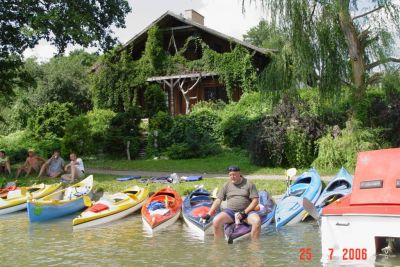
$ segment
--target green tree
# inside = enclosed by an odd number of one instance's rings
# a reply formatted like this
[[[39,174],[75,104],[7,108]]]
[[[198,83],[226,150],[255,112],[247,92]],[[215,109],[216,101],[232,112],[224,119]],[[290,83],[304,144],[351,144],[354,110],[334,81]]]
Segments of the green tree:
[[[42,76],[36,79],[38,85],[34,93],[35,102],[39,105],[56,101],[60,103],[68,102],[72,103],[75,108],[78,112],[85,112],[91,109],[90,81],[88,77],[90,69],[96,60],[96,56],[92,54],[87,53],[82,50],[76,50],[69,55],[70,56],[52,58],[48,63],[41,65],[42,72]]]
[[[158,84],[152,84],[146,88],[146,90],[144,94],[144,100],[146,112],[146,115],[150,118],[151,118],[156,115],[159,111],[167,112],[167,110],[166,97],[164,92]]]
[[[244,41],[245,41],[259,47],[262,47],[270,49],[280,50],[284,44],[287,38],[284,34],[284,32],[273,24],[269,24],[266,20],[261,20],[258,25],[250,29],[243,37]]]
[[[1,95],[12,93],[12,87],[14,83],[19,81],[24,75],[21,74],[20,69],[22,62],[21,57],[25,49],[34,47],[41,39],[45,39],[55,46],[60,54],[64,53],[68,44],[77,44],[84,47],[93,46],[101,47],[106,50],[110,48],[115,44],[116,40],[112,35],[113,34],[112,27],[124,27],[125,23],[125,15],[131,10],[127,0],[99,0],[87,1],[71,0],[67,1],[57,0],[26,0],[22,1],[6,0],[0,1],[0,14],[1,18],[0,29],[1,34],[0,37],[0,89]]]
[[[353,111],[356,112],[366,93],[367,86],[379,80],[382,74],[375,68],[391,62],[400,62],[400,60],[392,56],[393,41],[392,34],[389,33],[391,26],[400,29],[400,6],[396,1],[384,0],[372,0],[361,4],[357,1],[343,0],[318,1],[310,0],[260,0],[275,23],[287,33],[290,43],[291,56],[285,58],[287,63],[291,67],[286,69],[292,71],[293,78],[300,82],[315,85],[319,85],[320,89],[335,93],[339,87],[345,84],[352,87],[354,103]],[[243,4],[247,1],[243,0]]]

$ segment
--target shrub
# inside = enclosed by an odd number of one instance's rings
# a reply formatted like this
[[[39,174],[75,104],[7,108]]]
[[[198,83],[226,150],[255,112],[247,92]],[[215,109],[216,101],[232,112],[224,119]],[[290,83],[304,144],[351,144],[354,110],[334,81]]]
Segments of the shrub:
[[[138,155],[140,144],[139,132],[140,116],[140,112],[137,107],[133,107],[122,113],[119,113],[111,120],[110,129],[107,133],[105,144],[105,151],[109,154],[121,156],[126,155],[126,151],[129,140],[129,149],[131,157],[133,158]]]
[[[113,111],[109,109],[95,109],[91,111],[89,111],[86,115],[87,117],[89,122],[89,126],[94,143],[98,144],[102,149],[106,138],[107,134],[110,129],[110,125],[113,118],[115,117],[116,113]]]
[[[160,110],[155,116],[149,119],[149,128],[147,148],[147,155],[156,155],[160,154],[160,152],[165,150],[170,144],[169,134],[173,125],[173,120],[169,114]],[[157,136],[154,134],[157,130]],[[155,144],[158,144],[156,149]]]
[[[170,139],[173,145],[166,149],[166,153],[169,157],[178,158],[187,158],[204,157],[210,155],[215,154],[220,152],[220,147],[217,142],[220,138],[220,134],[217,127],[220,120],[218,116],[209,110],[202,110],[190,113],[189,115],[181,116],[176,117],[170,135]]]
[[[81,115],[71,120],[70,120],[66,127],[64,136],[62,142],[62,154],[66,155],[72,152],[74,152],[80,155],[89,155],[96,151],[95,150],[93,141],[91,133],[89,120],[85,115]]]
[[[72,105],[69,103],[65,103],[61,104],[57,102],[53,102],[43,105],[42,107],[38,108],[34,116],[30,119],[28,123],[28,127],[34,136],[38,138],[43,138],[47,134],[55,135],[57,137],[62,137],[64,134],[64,130],[67,123],[70,119],[72,114]]]
[[[287,129],[286,141],[287,140],[285,148],[285,154],[287,162],[289,166],[293,166],[305,168],[310,166],[310,165],[314,159],[314,151],[313,143],[311,138],[307,138],[306,134],[298,129]]]
[[[13,163],[17,162],[21,162],[25,160],[27,155],[27,150],[31,148],[35,150],[35,152],[45,158],[52,154],[55,149],[60,149],[61,145],[61,139],[54,136],[55,135],[47,134],[40,139],[37,139],[26,131],[18,131],[5,136],[0,136],[0,148],[4,149],[12,162]]]
[[[167,112],[168,110],[167,108],[166,97],[165,93],[160,86],[161,85],[155,84],[151,84],[151,85],[147,87],[144,93],[144,100],[146,115],[150,118],[154,116],[160,111]]]
[[[278,120],[280,119],[273,116],[266,116],[257,127],[254,132],[250,137],[249,147],[249,151],[250,161],[255,164],[261,166],[281,166],[284,161],[284,150],[286,142],[286,126]]]
[[[202,136],[207,136],[212,142],[216,142],[221,139],[221,134],[219,130],[218,125],[220,122],[220,117],[212,111],[210,110],[199,110],[201,111],[192,112],[189,116],[192,125],[190,126],[195,128],[197,133],[198,133]]]
[[[234,114],[224,118],[219,125],[221,130],[224,144],[230,147],[239,147],[243,148],[247,147],[247,142],[246,137],[247,131],[251,130],[250,126],[253,121],[246,116],[241,114]]]
[[[320,121],[308,115],[301,115],[299,107],[297,102],[291,101],[291,99],[284,99],[281,103],[275,107],[274,114],[263,117],[259,124],[254,124],[248,129],[254,129],[248,138],[250,140],[249,145],[249,153],[251,162],[261,166],[281,166],[289,164],[301,167],[310,163],[315,157],[315,141],[320,138],[323,132],[323,127]]]
[[[387,146],[382,141],[380,134],[382,129],[362,128],[359,121],[354,120],[346,122],[346,128],[342,130],[340,134],[335,139],[330,132],[320,139],[318,141],[318,156],[313,163],[317,168],[328,169],[336,169],[342,166],[351,169],[355,168],[357,153],[361,151],[377,149]]]

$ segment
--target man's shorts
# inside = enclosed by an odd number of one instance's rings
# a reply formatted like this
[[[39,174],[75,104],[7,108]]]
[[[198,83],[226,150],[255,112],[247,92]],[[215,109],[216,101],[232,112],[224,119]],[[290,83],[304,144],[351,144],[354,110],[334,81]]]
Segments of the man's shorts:
[[[226,208],[222,211],[225,213],[233,220],[231,221],[235,221],[235,213],[237,213],[233,210],[228,208]],[[248,217],[249,216],[254,213],[257,214],[259,213],[255,211],[250,211],[252,212],[248,213]]]

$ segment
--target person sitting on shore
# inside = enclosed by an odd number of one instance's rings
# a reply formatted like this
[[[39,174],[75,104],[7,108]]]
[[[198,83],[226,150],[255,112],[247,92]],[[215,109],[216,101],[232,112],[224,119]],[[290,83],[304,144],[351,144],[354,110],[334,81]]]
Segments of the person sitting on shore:
[[[70,153],[70,158],[71,162],[67,165],[66,165],[64,169],[66,173],[61,176],[61,181],[64,182],[72,182],[76,179],[78,178],[80,179],[84,177],[84,165],[82,159],[77,157],[76,153]]]
[[[19,168],[17,170],[16,178],[18,178],[22,171],[26,173],[25,177],[27,177],[32,171],[37,172],[39,172],[42,164],[46,161],[41,157],[35,154],[34,150],[33,149],[29,149],[28,152],[28,156],[25,161],[23,165]]]
[[[11,174],[11,167],[10,161],[8,156],[6,156],[5,150],[0,150],[0,173],[7,173],[7,171],[10,176]]]
[[[40,170],[39,174],[37,178],[40,178],[45,173],[50,177],[55,178],[61,175],[63,172],[64,167],[65,163],[62,157],[60,157],[60,152],[57,150],[55,150],[52,155],[42,166]]]

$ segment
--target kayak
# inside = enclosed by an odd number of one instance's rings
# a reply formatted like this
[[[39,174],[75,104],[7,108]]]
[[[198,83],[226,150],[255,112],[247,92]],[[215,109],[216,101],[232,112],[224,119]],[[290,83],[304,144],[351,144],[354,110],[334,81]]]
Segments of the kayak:
[[[318,199],[315,205],[319,213],[321,214],[322,208],[334,201],[351,193],[352,189],[353,178],[343,166],[336,175],[328,184]]]
[[[207,214],[211,207],[213,200],[210,193],[206,190],[202,188],[198,188],[190,193],[183,202],[183,206],[182,211],[184,221],[186,222],[190,229],[203,236],[207,234],[212,232],[212,224],[214,216],[219,212],[219,210],[207,221],[203,220],[202,217]]]
[[[276,228],[278,229],[286,225],[292,225],[300,222],[306,213],[303,207],[302,203],[304,198],[306,198],[315,204],[319,197],[322,189],[322,184],[320,176],[316,170],[313,168],[305,172],[294,181],[292,185],[290,185],[280,201],[277,203],[277,207],[275,215],[275,220]]]
[[[273,200],[266,191],[259,191],[259,204],[256,209],[260,217],[261,223],[261,229],[265,229],[271,222],[275,215],[276,205]],[[252,226],[244,222],[239,224],[233,223],[224,225],[224,230],[225,236],[229,243],[231,243],[245,238],[250,236],[251,232]]]
[[[45,196],[54,192],[61,187],[61,183],[57,183],[55,184],[47,185],[45,184],[33,185],[29,187],[25,187],[17,188],[14,190],[8,191],[5,198],[0,198],[0,215],[6,214],[26,209],[27,205],[27,201],[29,198],[36,199],[41,198]]]
[[[72,223],[74,229],[78,229],[82,228],[95,226],[106,223],[118,220],[131,214],[140,209],[143,205],[145,201],[148,197],[149,192],[147,188],[137,187],[139,186],[133,186],[121,192],[111,195],[107,196],[103,196],[99,201],[95,202],[92,206],[81,213],[78,217],[74,218]]]
[[[13,191],[17,189],[19,189],[14,182],[8,184],[12,185],[9,185],[7,184],[5,188],[0,188],[0,198],[6,198],[9,191]]]
[[[28,214],[30,222],[37,222],[44,221],[68,215],[74,213],[87,207],[91,206],[91,201],[90,196],[92,191],[93,185],[93,176],[91,175],[85,179],[76,184],[56,192],[37,200],[33,199],[28,201]]]
[[[181,212],[182,200],[179,193],[169,187],[167,187],[162,189],[154,194],[146,201],[141,210],[142,218],[145,229],[152,233],[161,229],[166,228],[174,223],[179,217]]]

